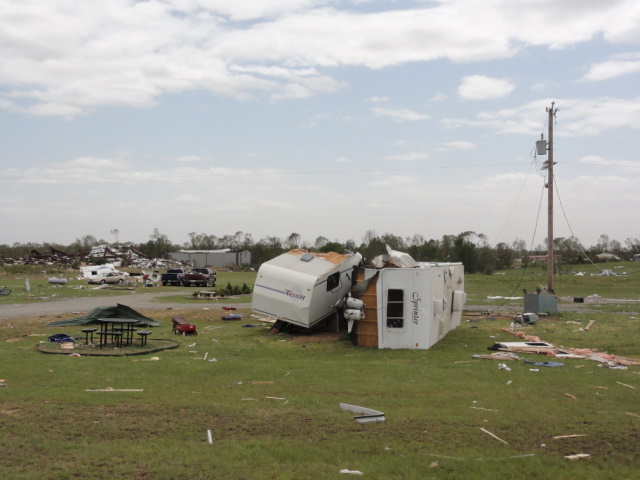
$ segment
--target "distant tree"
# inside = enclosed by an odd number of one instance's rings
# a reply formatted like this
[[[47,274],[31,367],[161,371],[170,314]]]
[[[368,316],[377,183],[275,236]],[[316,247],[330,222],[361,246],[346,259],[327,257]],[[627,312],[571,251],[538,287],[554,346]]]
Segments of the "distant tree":
[[[516,253],[511,246],[503,242],[496,244],[495,251],[495,269],[502,270],[511,267],[516,257]]]
[[[335,252],[341,254],[345,253],[344,252],[344,247],[341,243],[337,242],[328,242],[319,249],[319,252],[325,253],[330,252]]]
[[[389,245],[393,250],[402,251],[406,250],[406,247],[403,238],[390,233],[386,233],[381,236],[380,240],[386,245]]]
[[[579,240],[576,237],[572,236],[567,238],[561,237],[554,239],[554,255],[560,255],[562,263],[573,264],[583,263],[584,257],[584,249]]]
[[[640,253],[640,238],[634,238],[630,237],[625,240],[625,244],[627,247],[627,251],[629,252],[630,256]]]
[[[328,243],[329,243],[329,239],[323,236],[318,236],[320,237],[317,237],[314,243],[314,247],[317,249],[319,249],[323,247]]]
[[[627,252],[625,250],[622,246],[620,242],[614,239],[610,241],[608,247],[609,247],[609,251],[614,254],[621,257],[624,257]]]
[[[466,232],[462,232],[453,239],[453,246],[454,260],[462,262],[466,271],[470,273],[475,273],[479,271],[478,252],[478,248],[474,242],[477,237],[476,232],[468,231]]]
[[[297,233],[294,232],[289,235],[286,240],[285,245],[287,248],[292,249],[298,248],[300,245],[301,240],[301,236]]]
[[[607,252],[609,248],[609,236],[605,234],[601,234],[600,236],[596,247],[599,253]]]
[[[155,228],[149,236],[151,244],[152,243],[154,252],[153,256],[160,258],[164,258],[169,252],[173,250],[173,246],[169,239],[166,235],[159,232],[158,228]]]

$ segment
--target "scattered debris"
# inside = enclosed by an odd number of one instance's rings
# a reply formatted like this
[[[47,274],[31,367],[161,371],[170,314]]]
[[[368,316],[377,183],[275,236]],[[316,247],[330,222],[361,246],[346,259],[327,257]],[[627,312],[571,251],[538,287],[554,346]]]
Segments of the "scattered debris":
[[[363,472],[356,470],[343,469],[339,471],[339,473],[346,474],[363,475]]]
[[[99,389],[85,389],[85,391],[102,392],[141,392],[145,390],[143,389],[115,389],[111,387],[105,387],[107,388]]]
[[[360,423],[366,423],[383,422],[385,419],[385,414],[382,412],[364,407],[357,406],[348,404],[340,403],[340,407],[344,410],[353,412],[352,413],[360,414],[360,415],[352,417]]]
[[[564,393],[564,397],[565,396],[572,399],[577,400],[577,397],[569,393]],[[556,438],[555,436],[554,438]]]
[[[523,336],[526,342],[499,342],[488,348],[488,350],[516,353],[527,353],[544,354],[552,357],[563,358],[586,359],[597,361],[607,365],[610,368],[619,365],[629,366],[636,365],[640,365],[640,359],[618,356],[604,352],[599,352],[595,349],[577,348],[560,348],[546,342],[540,341],[538,337],[527,336],[522,332],[513,332],[507,329],[501,329],[516,336]],[[548,366],[560,366],[553,362],[541,362]]]
[[[570,435],[561,435],[552,437],[553,439],[557,439],[574,438],[588,436],[585,434],[572,434]]]
[[[617,381],[616,383],[622,386],[624,386],[631,389],[636,389],[636,387],[630,385]]]
[[[505,360],[520,360],[517,354],[509,352],[496,352],[491,354],[476,354],[472,355],[472,358],[477,359],[484,359]],[[460,362],[455,362],[458,363]]]
[[[498,369],[502,369],[507,371],[511,371],[511,367],[510,369],[506,364],[503,363],[499,363],[501,364],[498,364]]]
[[[586,459],[590,458],[590,454],[580,453],[578,454],[570,455],[566,455],[564,458],[571,460],[575,460]]]
[[[207,430],[207,434],[208,442],[209,444],[213,444],[212,434],[211,430]]]
[[[534,362],[524,359],[524,363],[533,365],[537,366],[550,367],[560,367],[565,365],[564,363],[554,362],[550,362],[546,361],[542,362]]]
[[[539,319],[538,315],[534,313],[525,313],[521,314],[518,314],[513,317],[515,324],[531,325],[536,324]]]
[[[597,320],[591,320],[587,325],[584,329],[585,331],[589,331],[590,329],[596,321]]]
[[[493,438],[507,445],[508,445],[508,443],[499,437],[485,429],[481,427],[480,426],[480,430],[487,434]]]

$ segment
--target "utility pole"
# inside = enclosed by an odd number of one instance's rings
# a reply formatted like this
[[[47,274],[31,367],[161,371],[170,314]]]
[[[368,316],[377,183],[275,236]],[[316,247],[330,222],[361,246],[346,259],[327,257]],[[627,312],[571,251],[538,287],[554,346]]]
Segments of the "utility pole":
[[[552,102],[551,107],[546,109],[548,113],[548,159],[546,163],[548,172],[547,178],[548,200],[548,235],[547,239],[548,243],[547,262],[547,291],[553,294],[554,259],[553,234],[553,187],[554,183],[553,170],[554,163],[553,152],[553,123],[555,115],[557,111],[554,107],[555,102]]]

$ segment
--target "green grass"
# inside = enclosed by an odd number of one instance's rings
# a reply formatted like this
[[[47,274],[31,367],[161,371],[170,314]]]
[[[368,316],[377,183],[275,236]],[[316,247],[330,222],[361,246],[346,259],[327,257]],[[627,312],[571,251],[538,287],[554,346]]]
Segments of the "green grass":
[[[395,479],[546,479],[551,478],[636,479],[640,443],[640,367],[612,371],[588,360],[563,360],[566,366],[533,372],[522,362],[509,362],[510,371],[498,370],[496,361],[471,359],[499,340],[508,341],[515,338],[500,330],[508,325],[510,318],[473,317],[428,350],[377,350],[354,346],[344,338],[320,343],[307,336],[273,335],[244,309],[237,311],[248,316],[237,322],[221,321],[221,312],[196,308],[180,313],[198,325],[199,336],[184,337],[171,334],[171,314],[159,305],[158,310],[142,312],[162,322],[151,337],[178,340],[179,348],[137,357],[75,357],[37,353],[34,346],[46,337],[31,336],[64,332],[79,335],[79,326],[53,330],[30,318],[0,322],[0,377],[7,385],[0,388],[0,465],[7,479],[127,478],[132,479],[321,479],[349,478],[338,473],[342,469],[361,470],[366,478]],[[607,312],[563,312],[525,330],[559,346],[596,348],[620,355],[640,357],[640,316],[609,305]],[[474,296],[507,295],[519,271],[509,271],[506,275],[466,276],[466,290]],[[386,422],[362,425],[338,407],[340,402],[375,408],[386,413]],[[598,293],[615,277],[577,277],[571,295]],[[638,298],[637,279],[631,274],[606,297]],[[87,388],[144,389],[140,392],[92,392]],[[563,456],[587,452],[591,459],[573,462]],[[589,332],[579,331],[591,318],[597,321]],[[552,439],[557,435],[585,434],[582,438]],[[505,440],[508,446],[483,432],[481,427]],[[531,361],[546,360],[535,355],[522,355]],[[207,429],[212,431],[213,445],[207,442]]]
[[[89,285],[86,280],[77,280],[78,270],[66,269],[58,267],[26,266],[14,267],[6,266],[0,268],[0,287],[6,286],[13,290],[9,296],[0,296],[0,305],[42,301],[44,299],[51,301],[67,298],[108,297],[126,294],[143,294],[161,292],[166,293],[175,291],[175,295],[159,301],[169,302],[188,303],[193,292],[200,290],[215,290],[215,287],[202,287],[162,286],[147,288],[135,283],[125,287],[113,285],[106,289],[102,289],[97,285]],[[226,287],[229,282],[233,286],[242,287],[244,283],[252,289],[255,280],[256,272],[217,272],[217,287]],[[47,280],[53,276],[65,276],[69,282],[65,285],[50,285]],[[234,299],[230,302],[250,302],[250,297],[244,296]],[[26,291],[26,283],[29,279],[30,291]],[[133,269],[124,269],[131,272],[137,271]]]

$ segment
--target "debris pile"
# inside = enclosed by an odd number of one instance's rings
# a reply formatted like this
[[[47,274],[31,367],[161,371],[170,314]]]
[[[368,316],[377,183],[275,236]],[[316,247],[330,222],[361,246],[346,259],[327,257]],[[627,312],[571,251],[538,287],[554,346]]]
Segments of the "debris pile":
[[[560,359],[565,358],[593,360],[598,362],[610,368],[615,368],[640,365],[640,359],[625,357],[598,351],[597,349],[581,348],[573,348],[557,347],[549,343],[541,341],[539,337],[527,335],[523,332],[517,332],[507,329],[502,330],[524,340],[523,342],[497,342],[487,350],[492,350],[502,354],[515,354],[519,353],[538,354],[542,354]],[[493,355],[474,355],[473,358],[486,358],[503,360],[508,359],[505,355],[491,354]],[[552,362],[541,362],[547,364]]]
[[[94,262],[98,259],[104,259],[107,263],[122,267],[151,268],[177,268],[192,265],[188,262],[170,259],[150,258],[142,252],[130,245],[123,245],[119,247],[114,247],[104,244],[92,247],[89,251],[81,251],[71,254],[52,247],[50,253],[42,253],[33,249],[22,258],[16,258],[0,256],[0,260],[8,265],[41,265],[45,266],[58,265],[70,265],[76,263],[89,263]]]

